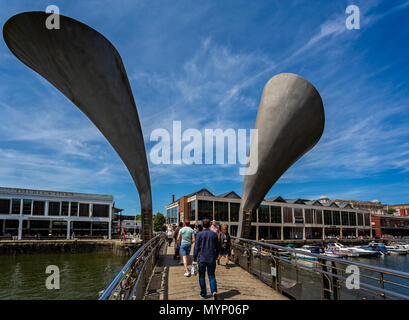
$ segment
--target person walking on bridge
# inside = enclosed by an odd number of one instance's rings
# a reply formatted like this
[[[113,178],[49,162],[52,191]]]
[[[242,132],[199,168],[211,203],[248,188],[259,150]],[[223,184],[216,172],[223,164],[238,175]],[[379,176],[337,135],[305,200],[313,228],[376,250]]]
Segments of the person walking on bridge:
[[[217,284],[215,274],[216,264],[216,260],[219,254],[219,250],[218,237],[216,233],[210,230],[210,219],[203,219],[203,231],[199,232],[197,235],[194,251],[193,259],[196,263],[198,260],[199,272],[199,282],[201,290],[200,295],[203,298],[207,298],[207,293],[206,286],[205,277],[206,269],[208,275],[210,286],[211,293],[214,299],[218,301],[217,290]]]
[[[180,247],[178,242],[178,238],[179,232],[183,226],[183,224],[181,221],[178,226],[174,232],[173,236],[175,244],[174,247],[174,260],[176,260],[180,259]]]
[[[229,257],[231,253],[231,239],[229,234],[227,225],[226,224],[222,224],[221,229],[218,240],[219,240],[220,252],[220,254],[218,258],[218,264],[220,264],[220,260],[222,256],[225,256],[226,266],[225,264],[226,269],[229,269]]]
[[[189,258],[190,253],[192,244],[195,242],[195,236],[194,231],[190,226],[190,222],[186,221],[183,228],[179,231],[178,240],[180,244],[180,252],[182,255],[183,263],[185,271],[184,275],[188,277],[190,276],[190,272],[188,268]]]

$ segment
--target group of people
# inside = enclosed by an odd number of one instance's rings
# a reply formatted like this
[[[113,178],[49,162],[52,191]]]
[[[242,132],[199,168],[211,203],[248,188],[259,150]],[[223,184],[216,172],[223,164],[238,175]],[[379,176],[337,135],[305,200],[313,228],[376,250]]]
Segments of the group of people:
[[[182,223],[174,230],[170,224],[167,230],[168,243],[170,247],[173,240],[175,243],[174,260],[182,258],[180,262],[184,267],[184,276],[188,277],[192,275],[188,267],[189,263],[189,256],[191,251],[192,245],[194,245],[192,269],[198,267],[199,281],[201,290],[200,295],[203,298],[208,298],[207,293],[205,279],[206,271],[209,279],[211,293],[214,299],[217,300],[217,284],[215,275],[216,263],[220,265],[221,258],[225,256],[225,267],[229,269],[229,257],[231,253],[231,241],[227,226],[224,224],[220,227],[214,219],[211,223],[209,219],[204,219],[201,225],[191,227],[189,222]]]

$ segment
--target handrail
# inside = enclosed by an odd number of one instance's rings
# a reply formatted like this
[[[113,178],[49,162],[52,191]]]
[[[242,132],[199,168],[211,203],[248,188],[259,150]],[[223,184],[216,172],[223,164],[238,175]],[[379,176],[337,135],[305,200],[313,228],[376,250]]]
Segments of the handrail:
[[[124,266],[118,274],[108,286],[98,299],[101,300],[108,300],[120,284],[120,283],[128,274],[132,267],[144,257],[143,253],[144,254],[147,249],[155,249],[150,245],[154,244],[158,245],[162,243],[160,240],[163,235],[162,233],[157,235],[152,238],[147,242],[140,247],[133,255]],[[144,263],[143,267],[140,271],[144,270],[146,263]],[[137,280],[139,280],[139,276]]]
[[[374,271],[401,277],[409,279],[409,273],[401,271],[370,265],[358,262],[350,261],[351,260],[346,261],[342,259],[338,258],[331,257],[304,251],[281,246],[263,242],[232,236],[230,238],[248,242],[250,242],[258,245],[265,246],[278,249],[282,249],[287,251],[318,258],[343,264],[348,265],[353,265]]]
[[[352,265],[358,267],[362,271],[360,274],[360,286],[357,290],[363,292],[369,292],[384,299],[389,298],[394,298],[409,299],[408,293],[395,291],[397,288],[404,289],[409,287],[403,283],[395,282],[391,280],[384,279],[384,275],[405,279],[409,279],[409,273],[353,261],[309,252],[264,242],[231,236],[232,239],[237,241],[232,242],[233,251],[236,247],[240,251],[244,251],[243,256],[247,257],[247,261],[242,266],[242,260],[239,259],[239,264],[249,272],[254,273],[254,260],[250,257],[263,256],[268,259],[270,266],[276,269],[277,274],[269,279],[267,269],[268,265],[264,264],[264,272],[262,267],[263,259],[259,260],[258,269],[259,276],[279,291],[291,295],[288,288],[282,288],[281,279],[281,273],[286,272],[286,268],[295,268],[298,282],[298,272],[310,272],[322,275],[321,286],[322,298],[331,299],[332,294],[334,299],[340,299],[340,289],[345,287],[347,279],[343,267]],[[311,266],[299,262],[296,254],[316,258]],[[278,250],[288,252],[291,256],[286,258],[279,255]],[[377,275],[365,274],[366,271],[375,272]],[[396,286],[392,288],[385,288],[385,284]],[[374,283],[363,282],[362,279],[368,279]],[[261,251],[263,247],[270,250],[266,252]],[[297,293],[298,297],[302,299],[302,293]],[[246,252],[254,254],[248,255]]]

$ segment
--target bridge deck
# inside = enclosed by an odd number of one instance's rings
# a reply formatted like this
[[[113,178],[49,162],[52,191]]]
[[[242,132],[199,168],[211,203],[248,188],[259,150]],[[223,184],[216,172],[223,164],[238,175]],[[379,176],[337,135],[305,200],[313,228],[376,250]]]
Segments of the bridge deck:
[[[174,246],[165,248],[166,252],[162,254],[155,270],[149,287],[147,293],[146,299],[179,300],[194,300],[201,299],[198,276],[185,277],[183,265],[179,265],[179,261],[173,260]],[[283,296],[247,272],[239,266],[229,262],[230,269],[225,268],[223,258],[222,265],[216,267],[216,277],[218,288],[219,300],[288,300]],[[208,294],[210,294],[210,287],[206,274],[206,279]]]

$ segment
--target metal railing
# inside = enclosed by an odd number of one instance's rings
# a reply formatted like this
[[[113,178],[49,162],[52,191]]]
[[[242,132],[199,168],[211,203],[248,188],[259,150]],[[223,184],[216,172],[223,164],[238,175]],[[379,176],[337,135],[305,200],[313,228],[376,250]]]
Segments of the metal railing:
[[[352,300],[361,299],[367,300],[380,299],[402,299],[409,300],[409,273],[394,270],[352,261],[348,259],[336,258],[281,246],[232,236],[232,260],[246,270],[279,292],[294,299]],[[349,277],[354,276],[353,280]]]
[[[162,233],[157,235],[141,246],[133,256],[128,261],[116,277],[101,295],[98,300],[136,300],[140,299],[144,296],[145,290],[150,278],[159,255],[160,249],[165,242],[166,237],[164,233]]]

